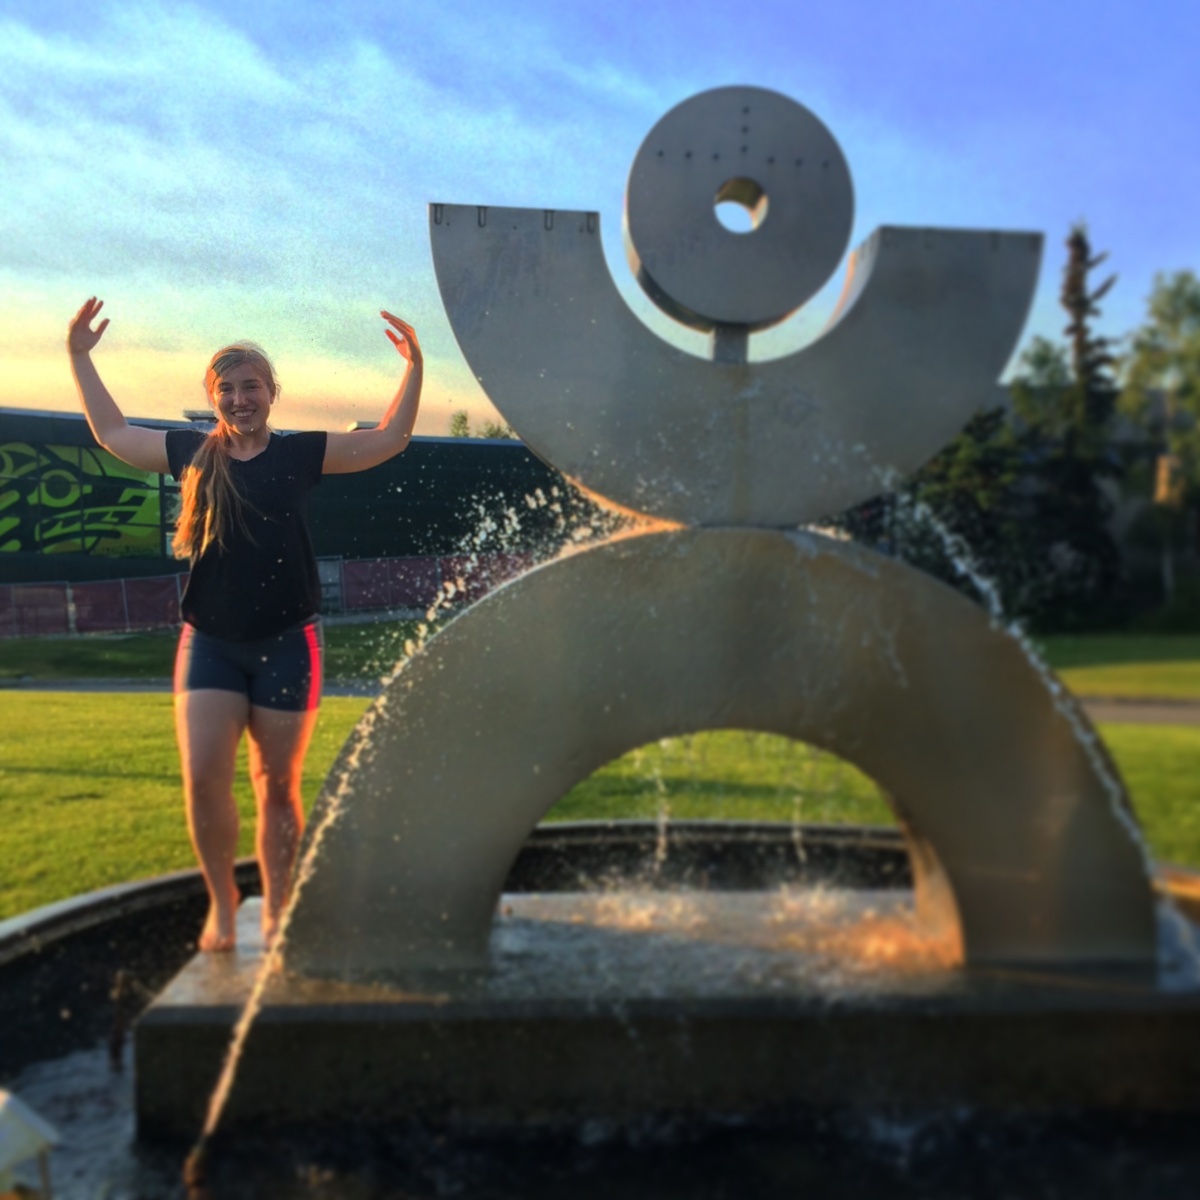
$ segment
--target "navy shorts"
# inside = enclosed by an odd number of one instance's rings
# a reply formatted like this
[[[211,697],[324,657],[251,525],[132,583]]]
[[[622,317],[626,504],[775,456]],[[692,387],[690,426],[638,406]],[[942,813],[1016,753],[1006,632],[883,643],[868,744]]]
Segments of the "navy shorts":
[[[247,642],[226,640],[202,633],[186,622],[183,626],[176,658],[174,678],[174,693],[206,689],[229,691],[248,696],[251,705],[286,711],[313,711],[319,706],[322,686],[324,644],[320,618],[314,618],[270,637]]]

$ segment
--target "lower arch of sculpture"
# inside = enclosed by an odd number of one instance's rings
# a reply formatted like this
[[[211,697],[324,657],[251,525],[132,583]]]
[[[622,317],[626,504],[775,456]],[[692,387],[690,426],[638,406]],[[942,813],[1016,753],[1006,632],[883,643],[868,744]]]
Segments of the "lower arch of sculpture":
[[[508,870],[532,828],[573,785],[622,753],[660,737],[718,727],[776,732],[827,749],[870,775],[893,799],[930,917],[956,924],[967,965],[1152,963],[1156,955],[1155,911],[1147,857],[1135,838],[1126,795],[1098,743],[1089,750],[1075,730],[1091,731],[1071,699],[1056,699],[1015,640],[994,625],[980,607],[914,569],[859,547],[808,533],[693,527],[620,540],[541,566],[498,589],[451,621],[406,664],[365,717],[330,774],[309,828],[322,830],[316,865],[298,896],[285,952],[288,969],[323,976],[398,980],[431,968],[483,966],[496,905]]]

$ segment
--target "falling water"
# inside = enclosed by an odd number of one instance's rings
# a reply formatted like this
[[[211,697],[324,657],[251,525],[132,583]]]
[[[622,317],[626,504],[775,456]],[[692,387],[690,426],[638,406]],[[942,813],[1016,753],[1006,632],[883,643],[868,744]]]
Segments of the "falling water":
[[[267,987],[281,965],[291,919],[299,899],[316,868],[324,838],[344,812],[358,766],[371,750],[373,732],[387,700],[383,696],[364,716],[355,729],[333,792],[318,824],[310,832],[276,936],[267,949],[247,1001],[235,1025],[217,1083],[211,1096],[201,1134],[185,1162],[184,1180],[191,1187],[203,1181],[208,1145],[220,1124],[251,1029],[261,1009]],[[488,555],[510,543],[521,531],[521,521],[514,507],[506,507],[498,519],[488,504],[476,499],[476,522],[462,549],[465,558],[460,575],[441,584],[413,638],[405,642],[404,652],[380,681],[385,690],[411,657],[422,649],[428,637],[460,597],[466,596],[473,576],[486,572]],[[532,559],[542,561],[573,552],[593,543],[626,534],[632,525],[639,534],[661,526],[661,522],[631,522],[629,514],[589,505],[583,496],[570,489],[551,488],[549,495],[539,489],[525,500],[530,509],[548,508],[554,517],[551,534],[536,546]]]
[[[218,1080],[210,1097],[206,1115],[199,1138],[185,1161],[184,1180],[190,1188],[203,1182],[208,1145],[217,1130],[230,1095],[249,1034],[260,1011],[268,985],[282,963],[290,923],[300,896],[313,874],[326,835],[343,814],[355,772],[371,748],[372,735],[387,700],[382,699],[370,708],[355,729],[334,790],[318,824],[310,832],[303,857],[299,861],[289,900],[282,915],[275,938],[267,948],[247,1000],[234,1027]],[[511,508],[503,525],[486,512],[470,538],[474,555],[466,562],[464,573],[452,581],[444,581],[425,612],[425,620],[417,627],[416,636],[405,641],[402,653],[379,681],[385,690],[406,663],[419,650],[458,596],[466,592],[466,574],[479,563],[479,552],[499,528],[520,528]]]
[[[798,788],[792,788],[792,819],[791,828],[793,845],[798,861],[803,864],[807,861],[807,851],[805,846],[802,825],[804,792]]]
[[[657,757],[652,764],[652,776],[655,787],[656,799],[656,842],[653,862],[655,871],[659,873],[665,864],[668,853],[668,836],[670,817],[670,800],[668,791]]]
[[[1056,711],[1065,718],[1107,795],[1113,814],[1137,845],[1149,877],[1154,878],[1155,865],[1141,830],[1125,802],[1123,789],[1104,753],[1097,735],[1086,721],[1078,704],[1045,662],[1019,622],[1005,614],[998,584],[986,575],[964,539],[949,529],[924,501],[912,501],[913,514],[933,530],[954,567],[968,579],[982,597],[994,627],[1005,633],[1015,642],[1051,697]]]
[[[1006,616],[998,585],[983,570],[965,540],[947,527],[925,501],[910,501],[914,516],[933,530],[949,560],[971,583],[982,598],[994,626],[1013,639],[1051,697],[1055,710],[1065,719],[1104,790],[1114,817],[1130,836],[1141,857],[1148,879],[1157,878],[1157,867],[1143,832],[1126,802],[1123,786],[1114,771],[1096,732],[1086,720],[1080,706],[1043,659],[1019,622]],[[1182,915],[1169,895],[1160,892],[1159,913],[1165,928],[1161,931],[1184,957],[1189,978],[1200,977],[1200,952],[1191,923]]]
[[[299,898],[314,872],[324,838],[343,814],[356,770],[371,747],[371,735],[383,709],[382,702],[369,710],[356,728],[330,801],[318,823],[310,832],[305,852],[298,865],[289,899],[280,920],[276,935],[265,953],[247,1001],[234,1028],[218,1080],[210,1099],[206,1116],[199,1139],[185,1160],[184,1180],[191,1186],[202,1181],[208,1143],[216,1131],[227,1103],[249,1033],[261,1008],[267,986],[281,965],[290,923]]]

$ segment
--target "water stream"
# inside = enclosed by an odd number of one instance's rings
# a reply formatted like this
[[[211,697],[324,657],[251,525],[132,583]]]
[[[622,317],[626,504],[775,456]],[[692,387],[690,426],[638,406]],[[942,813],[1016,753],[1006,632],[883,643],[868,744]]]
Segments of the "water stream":
[[[1158,868],[1145,836],[1125,798],[1125,792],[1100,739],[1073,695],[1065,688],[1033,644],[1020,622],[1006,616],[998,584],[986,574],[964,539],[948,527],[925,502],[912,501],[913,515],[935,533],[952,565],[970,581],[981,597],[994,626],[1014,641],[1051,698],[1055,709],[1066,721],[1103,788],[1113,816],[1125,830],[1140,853],[1147,879],[1154,881]],[[1193,925],[1181,914],[1170,896],[1160,891],[1158,901],[1160,922],[1159,955],[1164,973],[1177,980],[1181,968],[1190,982],[1200,981],[1200,945]]]
[[[246,1041],[261,1007],[267,986],[282,964],[289,926],[298,901],[315,870],[325,836],[343,815],[358,766],[371,751],[371,735],[386,702],[386,697],[369,710],[354,731],[349,750],[321,820],[309,832],[304,853],[297,867],[288,903],[282,915],[276,936],[267,949],[247,1001],[234,1027],[219,1078],[210,1099],[204,1124],[197,1142],[185,1161],[184,1177],[189,1186],[199,1184],[204,1177],[208,1144],[218,1127],[234,1083]]]
[[[516,510],[509,506],[498,519],[486,501],[476,501],[476,521],[462,548],[464,559],[460,576],[444,582],[428,609],[415,639],[405,642],[404,653],[380,681],[383,693],[355,729],[330,798],[319,821],[306,836],[304,853],[297,866],[289,900],[280,921],[276,937],[265,953],[248,999],[236,1022],[200,1135],[184,1164],[184,1180],[190,1187],[200,1186],[206,1174],[208,1145],[218,1129],[233,1086],[246,1043],[268,987],[283,962],[289,926],[299,899],[316,869],[324,839],[343,814],[360,764],[372,751],[372,736],[387,702],[386,690],[409,658],[422,650],[427,638],[460,597],[467,595],[471,579],[487,567],[485,556],[510,547],[523,530]],[[661,525],[655,521],[636,522],[621,512],[589,505],[581,494],[553,487],[547,496],[540,488],[525,500],[530,509],[548,508],[555,516],[552,531],[535,550],[534,558],[547,559],[574,552],[602,540],[621,535],[630,525],[639,533]]]

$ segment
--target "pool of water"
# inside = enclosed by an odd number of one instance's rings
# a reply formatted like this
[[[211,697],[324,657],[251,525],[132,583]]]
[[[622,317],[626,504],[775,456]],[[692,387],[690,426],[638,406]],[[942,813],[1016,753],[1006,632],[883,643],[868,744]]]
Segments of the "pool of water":
[[[243,1135],[214,1142],[204,1187],[188,1191],[181,1177],[187,1146],[148,1147],[135,1144],[131,1070],[126,1054],[113,1063],[106,1043],[29,1067],[11,1082],[14,1090],[58,1128],[64,1141],[51,1155],[52,1179],[57,1200],[300,1200],[416,1200],[421,1197],[459,1197],[463,1200],[587,1200],[618,1196],[649,1200],[728,1200],[862,1197],[868,1195],[936,1200],[1040,1200],[1075,1197],[1103,1200],[1158,1200],[1189,1195],[1200,1173],[1200,1150],[1191,1120],[1110,1118],[989,1120],[965,1111],[898,1119],[885,1113],[811,1113],[774,1128],[729,1120],[716,1124],[653,1122],[621,1125],[592,1122],[550,1136],[485,1137],[414,1125],[387,1131],[308,1129],[254,1140]],[[17,1177],[35,1187],[35,1169]]]
[[[539,1134],[510,1131],[503,1136],[410,1121],[384,1130],[329,1124],[254,1137],[242,1130],[218,1131],[211,1145],[204,1185],[189,1191],[182,1180],[189,1144],[147,1145],[136,1142],[131,1050],[111,1037],[115,1013],[110,997],[113,971],[128,971],[148,996],[162,990],[168,963],[182,964],[204,910],[197,897],[150,904],[141,893],[112,903],[83,905],[53,942],[44,922],[37,926],[40,948],[0,964],[4,1000],[5,1084],[58,1128],[64,1140],[50,1155],[54,1195],[61,1200],[238,1200],[311,1197],[320,1200],[398,1200],[450,1196],[471,1200],[584,1200],[615,1196],[667,1200],[882,1196],[938,1200],[1043,1200],[1072,1197],[1135,1200],[1189,1195],[1200,1175],[1200,1148],[1193,1116],[1033,1114],[999,1118],[965,1109],[904,1115],[861,1107],[796,1111],[779,1121],[646,1119],[630,1122],[591,1120]],[[892,921],[887,904],[861,896],[871,911],[847,923],[824,911],[820,941],[789,945],[839,989],[871,992],[882,976],[895,976],[888,959],[903,948],[915,990],[945,991],[947,970],[934,948],[918,966],[910,930]],[[590,920],[617,932],[641,927],[664,907],[691,929],[706,912],[676,898],[598,896],[588,900]],[[769,955],[730,925],[729,935],[746,970],[770,983],[777,969]],[[518,910],[497,929],[517,960],[527,957],[526,927]],[[796,898],[780,892],[776,936],[798,903],[827,905],[835,896]],[[567,954],[585,951],[570,920],[558,920],[558,938]],[[1195,972],[1174,968],[1158,985],[1192,992]],[[644,962],[643,986],[656,989],[664,962],[651,952]],[[706,923],[711,938],[728,943],[724,924]],[[36,1167],[30,1163],[17,1180],[36,1187]],[[1180,1057],[1164,1047],[1165,1069],[1176,1069]],[[545,886],[545,866],[533,874]],[[550,919],[554,903],[540,902]],[[574,847],[563,862],[575,866]]]

